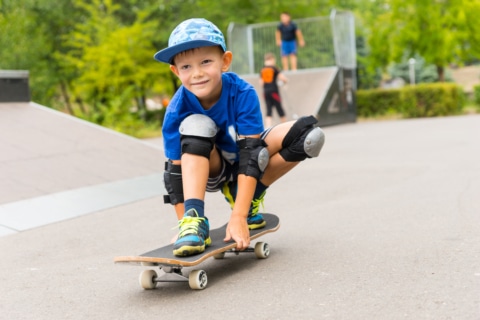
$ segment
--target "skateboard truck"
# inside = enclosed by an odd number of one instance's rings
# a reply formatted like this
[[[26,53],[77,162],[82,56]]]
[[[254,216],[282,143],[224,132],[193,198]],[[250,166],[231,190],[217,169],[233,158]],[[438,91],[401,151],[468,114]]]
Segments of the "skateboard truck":
[[[236,255],[238,255],[242,253],[255,253],[256,257],[260,259],[264,259],[268,257],[270,253],[270,249],[268,243],[262,242],[257,242],[254,248],[250,247],[248,247],[244,250],[238,250],[234,248],[225,251],[214,255],[215,260],[216,259],[223,259],[226,253],[232,253]]]
[[[155,289],[157,282],[188,282],[191,289],[201,290],[205,288],[208,282],[207,273],[203,270],[194,270],[189,274],[189,278],[184,276],[181,271],[182,267],[176,266],[160,266],[160,270],[164,272],[159,276],[155,270],[145,270],[140,274],[139,281],[142,288],[147,289]]]
[[[159,269],[163,271],[163,274],[162,274],[155,279],[155,282],[188,282],[188,278],[185,277],[182,272],[182,267],[167,266],[163,266]]]

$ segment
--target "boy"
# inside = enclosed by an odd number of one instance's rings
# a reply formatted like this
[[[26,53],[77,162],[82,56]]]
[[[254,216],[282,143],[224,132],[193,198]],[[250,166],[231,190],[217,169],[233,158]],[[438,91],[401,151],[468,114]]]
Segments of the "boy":
[[[253,87],[228,70],[232,60],[232,53],[227,51],[223,34],[215,25],[204,19],[189,19],[179,24],[170,35],[168,47],[156,53],[154,57],[158,61],[169,63],[171,71],[181,80],[182,85],[172,99],[166,113],[162,129],[165,153],[167,160],[164,175],[165,187],[168,193],[164,201],[173,204],[179,220],[179,235],[174,244],[173,253],[178,256],[187,256],[202,252],[211,242],[209,235],[209,223],[204,211],[205,192],[222,190],[232,209],[224,241],[236,241],[238,251],[249,247],[249,229],[261,228],[266,224],[258,210],[268,187],[305,158],[318,156],[324,140],[324,135],[320,128],[313,126],[317,121],[312,117],[301,118],[295,123],[285,123],[264,131],[258,97]]]
[[[291,70],[297,70],[297,39],[300,47],[304,47],[305,43],[302,32],[297,26],[291,19],[289,12],[283,12],[280,16],[280,22],[277,27],[276,34],[276,44],[281,47],[282,64],[283,70],[289,70],[288,58],[290,58]]]
[[[275,106],[281,122],[286,122],[286,118],[284,110],[283,111],[281,100],[277,83],[277,78],[284,82],[285,84],[288,80],[280,71],[276,66],[276,61],[274,53],[266,53],[264,57],[264,66],[260,72],[260,85],[263,87],[264,97],[267,109],[265,123],[268,128],[272,125],[272,110]]]

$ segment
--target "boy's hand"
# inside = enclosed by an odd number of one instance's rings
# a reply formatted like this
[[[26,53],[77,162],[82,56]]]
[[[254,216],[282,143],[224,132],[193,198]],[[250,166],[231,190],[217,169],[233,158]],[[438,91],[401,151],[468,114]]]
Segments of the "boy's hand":
[[[226,236],[224,240],[226,242],[231,240],[236,241],[237,245],[236,249],[241,251],[246,249],[250,244],[250,239],[248,226],[246,218],[238,215],[232,215],[226,229]]]

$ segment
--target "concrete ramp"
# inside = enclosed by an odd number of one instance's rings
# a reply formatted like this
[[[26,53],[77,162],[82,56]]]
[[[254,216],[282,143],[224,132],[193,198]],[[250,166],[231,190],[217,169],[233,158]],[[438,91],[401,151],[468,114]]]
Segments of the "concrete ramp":
[[[164,192],[161,175],[163,167],[163,152],[160,148],[130,137],[33,103],[0,103],[0,235],[24,230],[88,213],[158,195]]]
[[[352,109],[346,105],[346,93],[343,76],[343,71],[337,67],[329,67],[325,68],[306,69],[293,72],[289,71],[283,72],[289,80],[287,84],[280,87],[280,94],[282,99],[282,103],[288,119],[295,119],[298,117],[308,115],[315,115],[319,120],[319,125],[328,125],[354,121],[355,117]],[[264,114],[266,113],[265,101],[263,97],[263,91],[260,87],[258,74],[246,75],[241,77],[254,86],[259,96],[262,109]],[[274,111],[274,119],[278,121],[278,117]],[[350,113],[350,116],[344,116]]]

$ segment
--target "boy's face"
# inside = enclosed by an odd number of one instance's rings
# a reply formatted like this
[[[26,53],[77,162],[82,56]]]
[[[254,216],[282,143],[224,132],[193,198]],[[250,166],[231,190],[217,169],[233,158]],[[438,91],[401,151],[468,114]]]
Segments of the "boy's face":
[[[207,47],[202,47],[180,53],[174,59],[174,65],[170,66],[171,70],[178,76],[185,88],[194,94],[199,100],[202,105],[207,108],[211,107],[220,98],[222,86],[221,78],[222,72],[227,71],[232,60],[232,53],[228,51],[224,53],[219,47],[211,46]]]
[[[281,22],[284,24],[288,24],[290,21],[290,16],[287,14],[281,14],[280,17]]]
[[[269,58],[268,57],[265,61],[265,65],[272,66],[270,65],[275,65],[276,63],[276,59],[273,57]]]

